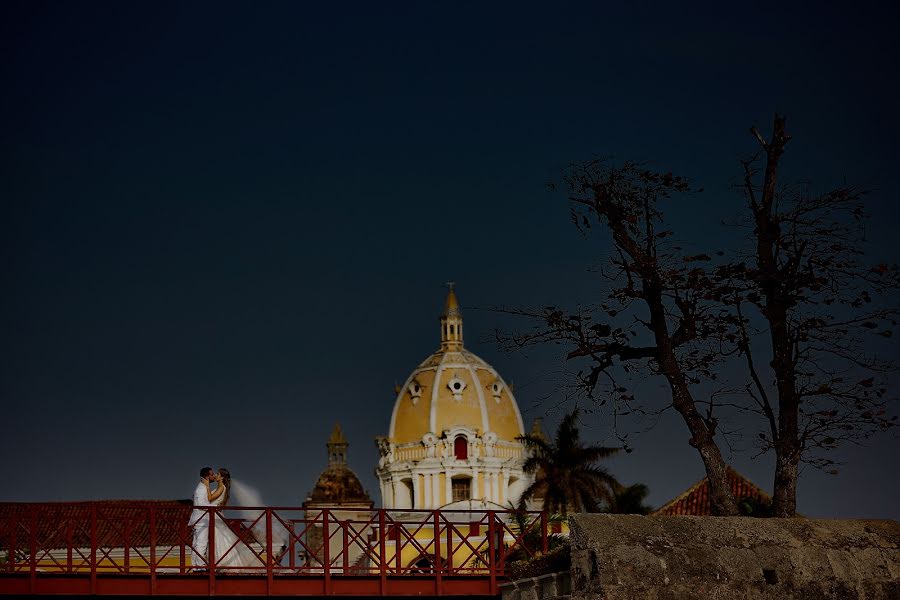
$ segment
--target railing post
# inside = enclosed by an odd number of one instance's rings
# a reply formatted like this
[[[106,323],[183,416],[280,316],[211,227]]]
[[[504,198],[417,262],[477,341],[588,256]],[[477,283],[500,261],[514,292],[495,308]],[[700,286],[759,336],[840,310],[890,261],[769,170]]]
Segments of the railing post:
[[[290,519],[288,522],[289,548],[290,555],[289,560],[289,567],[293,575],[296,568],[296,529],[294,520]]]
[[[91,545],[90,558],[90,595],[96,595],[97,564],[97,559],[96,555],[98,542],[97,537],[97,508],[95,503],[92,503],[90,513],[90,541]]]
[[[9,527],[10,531],[9,536],[9,544],[7,560],[7,570],[11,572],[15,571],[16,558],[17,546],[16,548],[17,535],[19,524],[20,515],[10,515],[9,520]]]
[[[380,585],[380,593],[383,597],[386,592],[386,538],[386,528],[385,509],[379,509],[379,563]]]
[[[187,524],[182,522],[178,524],[179,530],[181,534],[179,537],[179,552],[180,550],[179,559],[179,574],[184,575],[186,571],[186,542],[187,536],[193,534],[189,529]],[[192,550],[192,571],[198,567],[193,564],[193,559],[194,553]]]
[[[442,568],[440,534],[440,522],[441,516],[439,510],[434,510],[433,515],[434,541],[434,552],[435,554],[433,567],[435,572],[435,595],[442,595],[443,590],[442,579]]]
[[[272,509],[267,507],[265,516],[266,522],[266,560],[267,590],[267,595],[271,595],[271,589],[273,581],[273,574],[274,568],[272,540]]]
[[[541,538],[541,545],[542,553],[546,554],[548,551],[548,515],[546,510],[542,510],[540,514]]]
[[[150,592],[151,597],[156,594],[156,507],[152,506],[150,508]]]
[[[29,542],[29,586],[31,595],[35,593],[37,572],[37,506],[32,504],[30,507]]]
[[[330,551],[330,534],[329,513],[329,509],[322,509],[323,529],[323,552],[324,582],[324,595],[331,595],[331,577],[330,564],[331,560]]]
[[[216,511],[216,507],[211,506],[207,509],[209,518],[208,538],[207,557],[206,561],[208,570],[208,590],[210,596],[215,595],[215,584],[216,560],[215,541]]]
[[[130,543],[132,522],[130,518],[125,517],[123,529],[124,533],[124,565],[126,574],[130,572]]]
[[[446,540],[447,545],[446,550],[447,558],[446,563],[448,567],[448,574],[452,572],[454,549],[455,551],[453,536],[456,525],[446,520],[444,516],[447,539]]]
[[[73,547],[74,543],[73,539],[74,535],[74,524],[71,520],[67,521],[66,534],[67,555],[66,572],[71,574],[73,571]]]
[[[340,521],[340,525],[342,532],[342,571],[344,575],[348,574],[350,564],[349,561],[349,533],[348,520]]]
[[[401,522],[394,520],[392,529],[395,539],[394,543],[395,545],[394,555],[395,569],[395,575],[402,575],[403,573],[401,559],[401,535],[400,528],[405,525]]]
[[[490,594],[495,597],[498,594],[497,579],[497,574],[496,539],[495,514],[492,510],[488,512],[488,547],[489,565],[490,587]]]
[[[150,595],[155,595],[157,586],[156,577],[156,547],[157,541],[156,518],[156,509],[152,505],[149,509],[149,542],[150,546],[149,551],[150,563],[149,567],[150,571]]]

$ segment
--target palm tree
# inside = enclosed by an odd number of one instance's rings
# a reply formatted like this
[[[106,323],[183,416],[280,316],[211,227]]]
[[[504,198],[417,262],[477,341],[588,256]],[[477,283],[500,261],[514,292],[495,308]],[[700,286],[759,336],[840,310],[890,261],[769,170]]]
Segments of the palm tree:
[[[619,514],[632,514],[647,515],[654,509],[650,506],[643,503],[649,493],[649,489],[647,485],[638,483],[628,486],[617,485],[614,489],[615,502],[611,504],[607,502],[603,508],[603,512]]]
[[[524,472],[535,474],[535,481],[523,492],[519,506],[523,508],[528,499],[543,497],[544,509],[552,513],[560,513],[564,516],[570,512],[595,512],[599,510],[598,499],[602,499],[611,504],[615,503],[614,488],[619,485],[613,476],[596,464],[601,460],[608,458],[618,452],[619,448],[609,448],[596,445],[584,445],[580,439],[580,433],[577,423],[579,408],[564,416],[557,430],[555,438],[551,443],[538,429],[517,439],[525,444],[529,456],[524,465]]]

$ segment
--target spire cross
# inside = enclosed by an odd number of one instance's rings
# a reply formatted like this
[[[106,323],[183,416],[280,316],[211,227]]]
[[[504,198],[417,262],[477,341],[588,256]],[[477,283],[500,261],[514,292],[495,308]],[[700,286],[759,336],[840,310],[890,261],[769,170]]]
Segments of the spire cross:
[[[449,288],[449,291],[453,291],[453,290],[455,283],[454,281],[449,281],[444,284]]]

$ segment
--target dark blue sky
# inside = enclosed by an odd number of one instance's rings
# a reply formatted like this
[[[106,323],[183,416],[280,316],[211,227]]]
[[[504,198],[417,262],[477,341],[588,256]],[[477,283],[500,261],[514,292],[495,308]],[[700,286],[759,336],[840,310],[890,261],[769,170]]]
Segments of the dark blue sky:
[[[0,7],[2,154],[0,185],[4,293],[0,297],[0,377],[4,458],[0,463],[0,500],[188,497],[200,465],[225,465],[274,503],[299,504],[325,463],[324,440],[337,419],[351,440],[351,463],[376,498],[374,436],[387,432],[395,385],[437,346],[443,281],[455,279],[466,314],[467,345],[514,383],[526,420],[546,414],[561,362],[555,352],[503,355],[488,338],[499,316],[473,307],[574,303],[595,298],[597,284],[586,270],[605,249],[598,240],[581,240],[569,223],[567,205],[545,186],[569,162],[600,154],[645,160],[692,178],[707,191],[671,218],[683,236],[701,244],[728,245],[735,234],[716,225],[742,209],[730,186],[740,174],[738,159],[755,150],[748,126],[768,129],[773,111],[786,113],[792,140],[784,164],[787,177],[810,179],[819,190],[845,181],[871,188],[872,252],[896,262],[892,239],[898,215],[895,196],[898,133],[895,12],[861,3],[810,9],[740,5],[609,7],[602,3],[472,4],[150,3],[9,2]],[[848,464],[837,478],[806,471],[800,486],[800,511],[813,516],[900,516],[897,438],[841,452]],[[653,505],[670,499],[704,474],[680,421],[669,415],[611,467],[622,480],[648,482]],[[742,453],[733,463],[769,490],[768,462]],[[601,418],[585,423],[591,439],[614,442]]]

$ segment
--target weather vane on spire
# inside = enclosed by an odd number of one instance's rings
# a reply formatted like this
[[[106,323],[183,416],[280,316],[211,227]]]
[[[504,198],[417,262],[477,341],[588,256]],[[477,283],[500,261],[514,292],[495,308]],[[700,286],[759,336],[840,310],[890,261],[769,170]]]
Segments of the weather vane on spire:
[[[444,284],[449,288],[449,291],[453,291],[453,290],[455,283],[454,281],[449,281]]]

